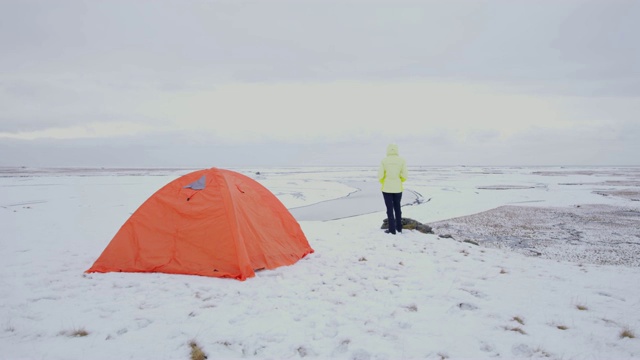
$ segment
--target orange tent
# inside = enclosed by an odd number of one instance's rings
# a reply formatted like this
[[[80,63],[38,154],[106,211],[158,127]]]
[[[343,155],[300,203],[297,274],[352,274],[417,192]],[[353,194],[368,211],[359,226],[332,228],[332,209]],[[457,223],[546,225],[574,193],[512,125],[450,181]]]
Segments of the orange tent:
[[[142,204],[123,225],[88,272],[156,272],[233,278],[242,280],[255,275],[254,271],[293,264],[313,251],[298,223],[282,203],[267,189],[253,179],[233,171],[212,168],[187,174],[165,185]]]

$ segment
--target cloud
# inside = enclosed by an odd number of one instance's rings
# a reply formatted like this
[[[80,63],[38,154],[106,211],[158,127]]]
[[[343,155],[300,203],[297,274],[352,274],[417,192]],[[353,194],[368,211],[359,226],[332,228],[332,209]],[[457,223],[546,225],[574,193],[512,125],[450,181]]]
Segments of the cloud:
[[[506,137],[496,132],[479,130],[470,132],[463,138],[454,131],[443,129],[418,134],[410,132],[403,135],[391,137],[380,135],[339,141],[334,139],[302,142],[258,141],[243,143],[233,143],[201,132],[195,139],[191,132],[156,133],[148,135],[122,136],[106,138],[57,140],[50,139],[21,140],[0,138],[0,153],[11,155],[0,158],[0,166],[13,166],[166,167],[192,167],[201,168],[213,166],[229,167],[282,166],[376,166],[384,155],[387,143],[394,142],[399,144],[401,153],[412,166],[449,165],[521,166],[528,165],[638,165],[640,125],[635,123],[625,123],[622,128],[592,125],[559,129],[534,127]]]
[[[43,130],[28,131],[13,133],[0,133],[0,138],[18,139],[25,140],[44,139],[42,138],[60,140],[77,139],[108,138],[120,136],[130,136],[149,132],[153,130],[150,126],[138,123],[122,122],[109,122],[107,123],[90,123],[74,126],[48,128]]]
[[[640,13],[640,5],[630,1],[567,0],[557,3],[507,0],[466,2],[438,1],[282,1],[268,2],[196,1],[185,3],[170,1],[132,1],[87,2],[65,0],[52,3],[48,1],[3,1],[3,31],[0,40],[6,50],[0,64],[25,70],[42,69],[49,71],[118,72],[123,66],[152,72],[163,78],[205,75],[225,81],[255,81],[262,82],[359,80],[428,77],[498,81],[554,81],[559,77],[584,81],[621,80],[632,74],[636,77],[639,48],[632,39],[640,30],[637,18]]]
[[[300,158],[283,155],[290,151],[321,162],[373,162],[379,144],[403,140],[410,154],[421,154],[418,162],[478,162],[501,163],[525,161],[583,161],[585,152],[573,151],[587,138],[601,148],[616,148],[617,157],[591,157],[597,161],[637,162],[631,152],[640,102],[640,46],[633,40],[640,31],[640,4],[630,1],[569,0],[558,2],[507,0],[463,2],[455,1],[352,0],[338,1],[154,1],[7,1],[0,2],[0,73],[0,141],[17,149],[33,146],[48,154],[45,146],[58,147],[57,139],[90,154],[91,145],[108,146],[115,153],[134,148],[137,154],[182,152],[192,155],[206,148],[214,153],[227,146],[242,155],[246,148],[290,162]],[[156,161],[172,156],[131,157],[131,162]],[[544,144],[537,155],[530,155],[536,143]],[[251,156],[236,156],[238,163],[252,160]]]
[[[98,129],[101,125],[105,136],[116,135],[109,128],[130,128],[133,134],[143,130],[168,131],[186,130],[211,133],[234,142],[244,142],[258,140],[301,141],[333,138],[338,139],[376,135],[398,136],[410,132],[418,134],[441,129],[458,132],[463,135],[470,131],[492,129],[506,135],[516,132],[531,126],[561,127],[570,125],[569,119],[564,117],[562,106],[557,99],[504,94],[485,86],[451,83],[411,82],[331,82],[327,83],[245,83],[221,85],[211,91],[170,91],[124,92],[110,93],[94,87],[93,92],[105,94],[99,102],[77,100],[59,104],[50,103],[48,110],[43,112],[45,118],[59,119],[67,110],[69,128]],[[44,137],[48,131],[58,131],[61,127],[56,123],[49,129],[29,132],[31,138]],[[104,123],[96,122],[101,114],[109,114],[111,108],[115,109]],[[70,130],[68,137],[83,137],[83,132]],[[89,113],[91,108],[95,111],[94,118]],[[13,131],[8,127],[4,136]],[[117,121],[119,115],[125,119]]]
[[[36,121],[29,127],[21,128],[19,123],[4,122],[0,137],[27,139],[105,137],[144,134],[175,134],[201,142],[213,139],[229,144],[274,141],[298,143],[329,141],[363,140],[373,137],[398,138],[406,135],[421,136],[437,133],[451,134],[461,141],[476,137],[510,137],[535,128],[558,130],[595,125],[616,127],[623,122],[632,121],[640,109],[640,103],[634,98],[590,98],[547,96],[533,96],[517,93],[505,93],[503,88],[482,84],[407,81],[399,82],[255,83],[222,84],[212,89],[174,89],[170,90],[136,89],[109,92],[108,88],[86,84],[90,92],[103,94],[98,101],[72,99],[56,104],[51,101],[43,115],[50,123]]]

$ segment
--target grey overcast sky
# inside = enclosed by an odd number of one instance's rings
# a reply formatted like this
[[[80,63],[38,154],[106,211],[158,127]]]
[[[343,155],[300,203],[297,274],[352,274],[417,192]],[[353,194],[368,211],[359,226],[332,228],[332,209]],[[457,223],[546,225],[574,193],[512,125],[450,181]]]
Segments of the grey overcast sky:
[[[343,165],[377,166],[389,142],[396,142],[411,165],[640,165],[640,0],[370,0],[294,0],[289,1],[197,0],[0,0],[0,166],[132,166],[167,167]]]

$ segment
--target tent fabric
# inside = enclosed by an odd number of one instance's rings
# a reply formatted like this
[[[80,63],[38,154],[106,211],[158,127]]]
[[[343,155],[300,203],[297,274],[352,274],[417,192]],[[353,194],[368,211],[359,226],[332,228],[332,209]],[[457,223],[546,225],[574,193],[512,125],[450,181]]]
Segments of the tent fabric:
[[[188,274],[244,280],[255,275],[255,271],[293,264],[314,251],[310,246],[300,226],[283,204],[270,191],[254,180],[242,174],[228,170],[212,168],[186,174],[164,186],[144,202],[122,226],[97,260],[86,272],[158,272],[174,274]],[[187,185],[197,183],[203,181],[203,189],[197,190]]]

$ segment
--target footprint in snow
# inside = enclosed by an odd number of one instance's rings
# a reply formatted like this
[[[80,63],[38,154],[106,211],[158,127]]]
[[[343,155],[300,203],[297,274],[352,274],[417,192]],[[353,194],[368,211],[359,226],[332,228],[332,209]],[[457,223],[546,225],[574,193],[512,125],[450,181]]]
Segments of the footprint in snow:
[[[478,308],[477,306],[469,303],[461,303],[457,304],[457,307],[462,310],[472,311],[473,310],[477,310]]]
[[[484,299],[488,296],[484,293],[480,291],[472,289],[468,289],[462,288],[459,290],[466,292],[475,297],[480,299]]]

